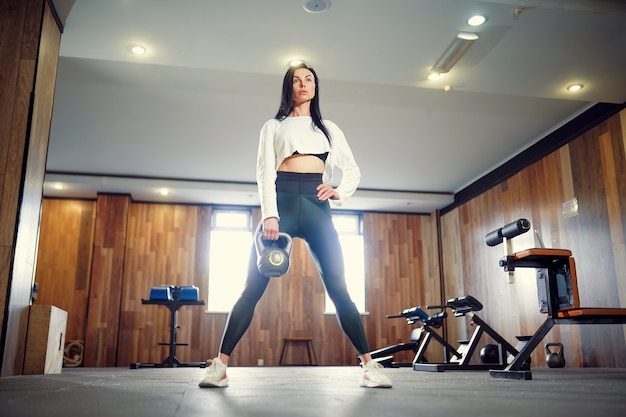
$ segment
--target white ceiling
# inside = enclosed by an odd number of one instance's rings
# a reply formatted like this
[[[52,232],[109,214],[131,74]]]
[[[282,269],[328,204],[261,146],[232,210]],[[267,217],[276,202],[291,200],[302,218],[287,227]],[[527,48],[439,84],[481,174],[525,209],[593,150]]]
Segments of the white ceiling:
[[[54,0],[65,26],[62,37],[44,194],[51,197],[95,197],[97,192],[130,193],[135,201],[167,201],[171,202],[258,205],[255,182],[255,164],[259,127],[277,112],[282,80],[289,59],[299,57],[314,67],[320,77],[320,99],[323,116],[337,123],[346,134],[362,172],[361,187],[345,208],[380,211],[429,212],[452,203],[453,195],[598,102],[619,103],[626,102],[626,3],[618,0],[525,1],[405,0],[333,0],[325,13],[308,13],[303,6],[306,0],[74,0]],[[459,31],[474,31],[480,37],[446,76],[437,81],[426,80],[431,67]],[[465,23],[474,13],[486,14],[488,21],[474,30]],[[140,58],[129,53],[128,45],[143,44],[149,52]],[[564,87],[578,81],[586,87],[576,94],[568,93]],[[166,198],[156,193],[162,186],[172,190]],[[67,185],[62,191],[53,188],[58,181]]]

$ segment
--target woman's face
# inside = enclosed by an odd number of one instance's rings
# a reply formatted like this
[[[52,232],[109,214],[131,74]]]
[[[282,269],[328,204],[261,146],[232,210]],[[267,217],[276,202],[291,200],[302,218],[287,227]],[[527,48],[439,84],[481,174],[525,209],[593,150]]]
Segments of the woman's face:
[[[309,70],[305,68],[299,68],[294,71],[293,78],[293,82],[292,86],[293,90],[294,104],[300,104],[313,99],[315,95],[315,79],[313,73]]]

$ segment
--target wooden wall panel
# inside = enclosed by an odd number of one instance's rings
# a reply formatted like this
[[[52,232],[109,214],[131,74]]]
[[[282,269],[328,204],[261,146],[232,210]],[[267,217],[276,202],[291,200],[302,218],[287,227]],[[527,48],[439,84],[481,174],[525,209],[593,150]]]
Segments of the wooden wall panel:
[[[460,219],[458,215],[448,215],[440,218],[440,227],[441,247],[445,249],[445,256],[441,256],[442,262],[443,285],[442,292],[442,304],[448,299],[468,294],[465,290],[463,277],[465,260],[461,254],[461,247],[459,234],[460,226]],[[447,319],[445,325],[444,330],[446,339],[453,342],[460,340],[468,339],[468,329],[465,320],[453,320]]]
[[[80,210],[72,209],[73,200],[48,200],[42,212],[46,234],[55,235],[65,226],[73,230],[66,237],[50,236],[40,242],[41,268],[39,277],[43,296],[48,301],[46,269],[60,271],[75,263],[80,249],[68,248],[73,254],[63,258],[54,255],[56,247],[68,246],[72,238],[78,239],[77,248],[83,248],[95,239],[90,306],[87,324],[87,341],[92,347],[93,366],[128,366],[134,362],[159,363],[168,355],[168,348],[157,343],[168,341],[169,312],[165,307],[141,304],[141,298],[147,298],[151,287],[163,284],[198,286],[204,300],[207,292],[209,242],[211,207],[134,203],[129,203],[126,240],[122,255],[118,255],[123,244],[113,242],[117,259],[124,258],[123,279],[118,282],[111,278],[106,291],[97,283],[106,268],[97,264],[106,260],[111,265],[113,255],[103,255],[103,238],[97,228],[118,217],[109,230],[121,232],[124,217],[113,214],[123,210],[125,196],[106,196],[107,205],[100,196],[99,203],[83,202]],[[367,302],[369,314],[362,317],[371,349],[408,341],[411,328],[402,319],[388,320],[385,316],[415,305],[438,304],[441,300],[436,237],[436,222],[429,216],[390,214],[364,214],[365,234],[380,236],[370,244],[366,244]],[[354,365],[358,363],[354,349],[340,328],[334,315],[324,315],[325,292],[320,278],[303,242],[296,238],[292,252],[292,266],[288,275],[272,281],[257,307],[253,322],[232,355],[231,364],[235,366],[254,366],[260,358],[268,367],[279,363],[283,338],[291,336],[312,336],[319,363],[327,365]],[[178,342],[190,344],[177,348],[177,358],[184,362],[195,362],[215,357],[228,315],[221,313],[206,313],[205,308],[192,306],[179,309]],[[90,206],[98,209],[95,237],[75,229],[87,215]],[[113,355],[110,346],[116,324],[114,316],[116,301],[119,306],[116,359],[113,365],[103,360]],[[304,363],[307,358],[304,349],[289,350],[287,361]],[[75,284],[74,295],[62,294],[51,296],[66,299],[79,296],[79,288]],[[433,361],[442,355],[438,348],[428,354]],[[253,215],[258,220],[259,210],[255,209]],[[410,354],[400,360],[412,360]],[[59,230],[50,229],[54,223]],[[70,272],[62,276],[69,279]]]
[[[99,195],[97,201],[91,283],[89,291],[89,299],[84,357],[84,364],[88,367],[99,367],[116,366],[117,347],[119,332],[120,309],[123,280],[123,270],[127,232],[127,223],[130,200],[130,196],[108,195]]]
[[[626,228],[626,160],[624,156],[623,112],[592,129],[572,142],[470,201],[442,216],[443,267],[446,297],[456,296],[450,292],[462,288],[482,301],[486,308],[479,315],[510,341],[514,343],[516,335],[532,334],[545,318],[538,311],[535,271],[531,269],[516,269],[513,284],[507,283],[507,275],[498,265],[498,259],[506,254],[506,244],[491,248],[483,244],[485,234],[520,217],[528,218],[541,235],[546,247],[571,249],[576,260],[581,306],[626,307],[624,293],[626,282],[624,278],[624,236]],[[543,342],[558,341],[563,343],[568,366],[626,366],[624,325],[571,325],[554,327]],[[512,252],[539,246],[531,232],[510,240]],[[578,216],[564,218],[561,204],[575,197],[579,200]],[[533,366],[545,366],[545,352],[538,348],[532,355]],[[462,261],[463,275],[457,274]],[[454,259],[461,252],[461,260]]]
[[[408,341],[411,329],[418,326],[408,326],[404,319],[386,319],[386,315],[395,314],[407,308],[419,306],[426,310],[426,305],[436,305],[441,303],[441,294],[439,274],[436,225],[435,216],[425,216],[398,214],[363,214],[366,258],[367,297],[366,302],[369,313],[365,318],[366,331],[373,349]],[[443,359],[441,351],[433,342],[426,355],[431,361]],[[395,360],[410,361],[414,358],[412,352],[406,352],[402,355],[397,355]]]
[[[0,340],[3,354],[0,374],[4,376],[20,374],[22,370],[28,313],[34,276],[43,182],[60,40],[60,30],[54,18],[49,3],[44,0],[4,1],[0,7],[0,108],[0,256],[7,261],[0,270],[0,322],[5,323]]]
[[[142,304],[140,300],[149,298],[150,288],[161,285],[196,285],[205,300],[207,292],[208,262],[208,232],[210,225],[210,208],[198,206],[145,204],[131,204],[128,220],[128,235],[125,256],[117,366],[126,366],[134,362],[159,363],[169,355],[169,346],[158,346],[159,343],[169,343],[170,310],[163,306]],[[190,345],[177,347],[177,358],[182,361],[204,361],[201,351],[203,342],[202,325],[205,306],[184,306],[178,312],[179,329],[177,335],[177,342]]]
[[[86,319],[89,294],[93,242],[95,226],[96,202],[84,200],[71,200],[45,199],[42,208],[42,216],[39,246],[45,250],[40,251],[37,260],[36,281],[39,289],[37,299],[34,304],[43,305],[54,305],[68,313],[66,340],[85,340]]]
[[[574,190],[578,197],[581,214],[575,218],[577,222],[571,222],[571,234],[585,238],[573,238],[570,244],[576,258],[581,305],[586,306],[615,307],[626,307],[621,291],[624,287],[624,270],[616,270],[626,254],[623,250],[623,237],[626,215],[626,199],[617,190],[624,190],[626,175],[622,128],[619,117],[615,116],[571,144],[570,148],[573,164]],[[625,346],[625,326],[585,326],[580,329],[583,360],[584,366],[626,366],[626,354],[624,349],[608,349],[608,347]],[[597,348],[599,340],[602,347]],[[616,256],[620,261],[615,262]],[[591,152],[595,155],[585,154]]]

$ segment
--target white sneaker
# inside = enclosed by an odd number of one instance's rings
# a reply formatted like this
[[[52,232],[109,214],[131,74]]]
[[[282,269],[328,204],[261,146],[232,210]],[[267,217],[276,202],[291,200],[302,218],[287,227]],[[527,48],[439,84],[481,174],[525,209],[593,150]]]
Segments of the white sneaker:
[[[199,382],[199,386],[205,388],[228,387],[228,378],[226,374],[227,366],[218,358],[214,358],[211,363],[211,365],[207,368],[206,373],[203,379]]]
[[[383,367],[377,362],[372,360],[363,366],[363,373],[361,377],[359,382],[361,387],[376,388],[391,388],[392,384],[391,380],[382,372]]]

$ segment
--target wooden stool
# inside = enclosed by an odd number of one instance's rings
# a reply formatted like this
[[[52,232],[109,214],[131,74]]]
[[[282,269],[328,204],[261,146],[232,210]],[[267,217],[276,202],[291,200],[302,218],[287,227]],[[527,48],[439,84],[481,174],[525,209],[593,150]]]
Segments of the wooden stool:
[[[283,343],[279,365],[288,365],[284,363],[287,352],[287,349],[290,344],[301,344],[306,343],[307,351],[308,353],[309,363],[305,364],[287,364],[290,365],[317,365],[317,360],[313,346],[311,337],[288,337],[283,339]]]

